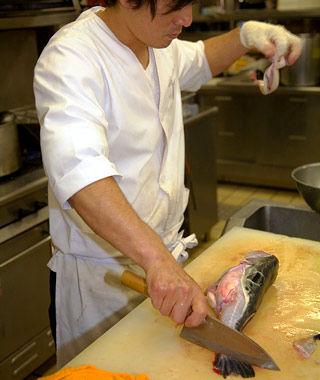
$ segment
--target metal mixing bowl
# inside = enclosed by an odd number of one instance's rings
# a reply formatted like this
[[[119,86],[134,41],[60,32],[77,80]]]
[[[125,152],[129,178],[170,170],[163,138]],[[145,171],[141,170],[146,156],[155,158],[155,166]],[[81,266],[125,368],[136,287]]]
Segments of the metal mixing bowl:
[[[295,181],[298,189],[300,193],[308,205],[316,212],[320,213],[320,162],[312,163],[301,166],[294,169],[291,174],[292,177]]]

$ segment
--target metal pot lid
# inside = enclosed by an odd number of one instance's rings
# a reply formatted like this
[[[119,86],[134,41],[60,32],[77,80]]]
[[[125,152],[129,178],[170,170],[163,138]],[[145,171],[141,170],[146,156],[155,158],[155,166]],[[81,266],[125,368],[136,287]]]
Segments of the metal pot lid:
[[[4,111],[0,112],[0,124],[6,124],[4,123],[14,122],[15,118],[15,115],[11,112],[7,111]]]

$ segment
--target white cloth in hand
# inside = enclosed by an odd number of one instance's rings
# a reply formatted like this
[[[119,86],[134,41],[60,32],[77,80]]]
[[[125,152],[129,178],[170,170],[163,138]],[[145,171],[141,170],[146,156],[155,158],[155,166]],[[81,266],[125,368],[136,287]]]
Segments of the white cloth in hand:
[[[243,46],[249,49],[256,49],[262,53],[271,60],[275,57],[285,57],[287,64],[291,65],[297,60],[301,53],[302,46],[300,38],[288,31],[283,26],[254,21],[248,21],[243,24],[240,31],[240,39]]]

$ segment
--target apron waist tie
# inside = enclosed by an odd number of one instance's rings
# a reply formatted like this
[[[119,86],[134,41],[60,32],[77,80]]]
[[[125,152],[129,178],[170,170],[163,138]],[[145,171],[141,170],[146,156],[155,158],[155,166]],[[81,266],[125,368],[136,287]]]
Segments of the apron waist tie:
[[[180,233],[178,239],[178,240],[174,246],[173,250],[171,252],[173,256],[178,263],[182,263],[186,261],[187,260],[189,256],[187,251],[185,250],[193,248],[198,245],[198,241],[195,234],[194,233],[186,237],[182,237],[182,233]]]

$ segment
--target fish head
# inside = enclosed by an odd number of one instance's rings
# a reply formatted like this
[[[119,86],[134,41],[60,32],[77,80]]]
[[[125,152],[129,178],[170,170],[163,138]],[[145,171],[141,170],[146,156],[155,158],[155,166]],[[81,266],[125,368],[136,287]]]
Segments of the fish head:
[[[270,278],[272,284],[277,275],[278,270],[279,266],[279,261],[277,257],[271,254],[267,253],[263,251],[252,251],[254,252],[250,252],[245,258],[245,261],[250,264],[250,266],[255,268],[257,272],[259,271],[262,273],[270,273]]]

